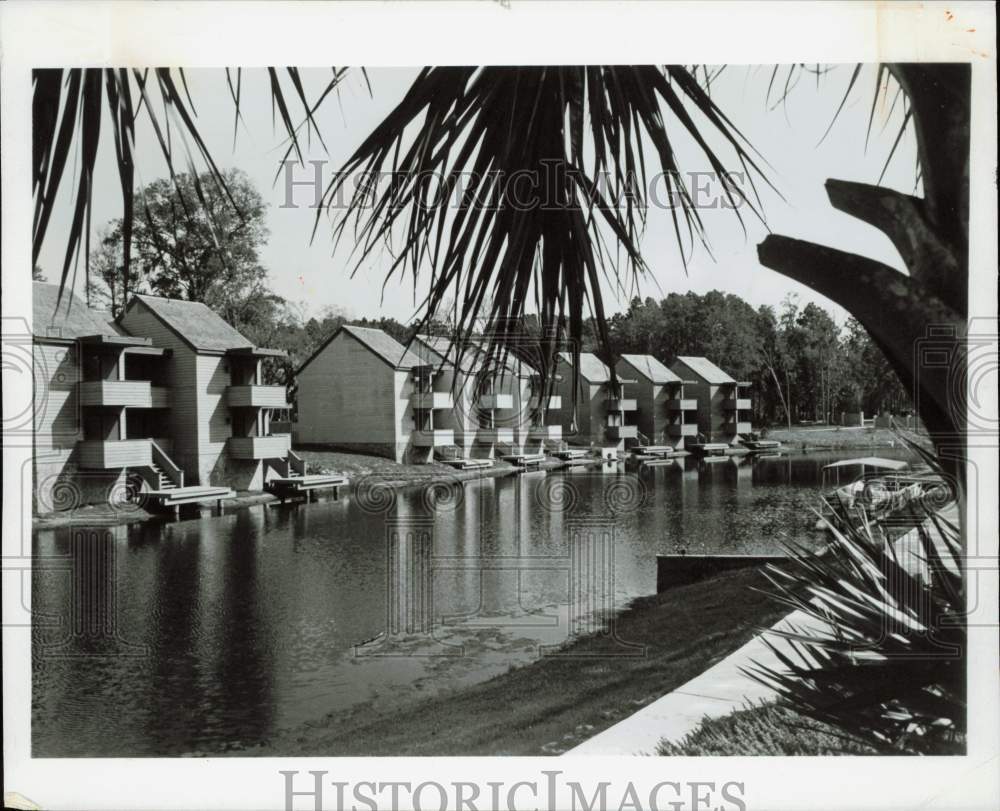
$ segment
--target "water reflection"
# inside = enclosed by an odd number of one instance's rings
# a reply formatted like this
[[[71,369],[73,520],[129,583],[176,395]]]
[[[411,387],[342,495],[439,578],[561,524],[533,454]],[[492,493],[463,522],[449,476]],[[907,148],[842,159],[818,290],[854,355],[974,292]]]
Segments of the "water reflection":
[[[35,554],[46,558],[34,573],[33,612],[52,621],[35,628],[33,651],[33,739],[35,756],[170,755],[253,743],[326,714],[357,710],[369,704],[405,703],[491,677],[585,632],[613,633],[613,613],[632,598],[655,591],[656,555],[676,551],[769,553],[783,537],[817,543],[808,515],[822,482],[822,469],[836,454],[706,462],[689,459],[634,470],[615,465],[532,474],[398,493],[383,513],[356,498],[294,506],[259,506],[222,516],[165,524],[81,531],[57,530],[36,533]]]

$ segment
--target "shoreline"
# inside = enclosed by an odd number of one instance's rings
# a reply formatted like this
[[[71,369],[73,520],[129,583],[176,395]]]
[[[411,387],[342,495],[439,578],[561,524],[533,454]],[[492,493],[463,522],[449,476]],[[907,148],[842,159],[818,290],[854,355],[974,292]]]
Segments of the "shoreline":
[[[438,462],[420,465],[399,464],[383,458],[329,451],[296,449],[309,463],[330,455],[344,458],[340,469],[331,472],[344,473],[349,479],[349,484],[342,490],[342,495],[355,495],[360,482],[373,481],[379,487],[387,487],[397,490],[434,484],[471,481],[509,476],[524,472],[522,468],[497,459],[491,468],[472,470],[460,470]],[[32,530],[47,530],[76,526],[97,526],[102,527],[123,526],[142,523],[167,523],[175,521],[171,513],[151,512],[139,506],[124,509],[101,504],[83,506],[72,511],[34,515],[32,521]],[[253,506],[286,502],[293,499],[283,499],[265,491],[239,491],[235,497],[224,500],[224,513]],[[547,459],[529,470],[554,470],[563,467],[563,461]],[[198,511],[211,511],[214,501],[197,502]],[[331,500],[331,496],[320,496],[316,502]],[[304,499],[295,499],[304,504],[309,502]]]

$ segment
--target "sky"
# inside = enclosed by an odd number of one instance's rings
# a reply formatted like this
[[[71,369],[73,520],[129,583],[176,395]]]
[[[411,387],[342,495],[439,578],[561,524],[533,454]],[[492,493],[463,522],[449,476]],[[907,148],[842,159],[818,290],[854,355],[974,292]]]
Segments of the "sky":
[[[650,271],[634,290],[604,289],[607,311],[625,310],[632,294],[660,298],[671,292],[720,290],[738,295],[754,306],[779,306],[788,293],[823,305],[842,323],[847,314],[820,295],[758,264],[755,248],[769,231],[861,253],[905,272],[899,255],[881,232],[831,208],[823,186],[828,177],[876,184],[895,140],[903,114],[899,105],[888,118],[892,93],[878,101],[871,141],[865,143],[877,71],[866,65],[830,133],[823,138],[846,91],[853,67],[837,65],[819,79],[805,72],[783,103],[766,102],[773,66],[728,66],[711,86],[712,97],[765,160],[764,169],[776,192],[759,183],[765,225],[744,210],[744,228],[729,209],[701,210],[712,253],[697,244],[685,270],[676,244],[668,210],[650,211],[641,248]],[[331,307],[353,318],[386,315],[408,322],[415,314],[414,286],[410,277],[382,288],[390,257],[377,255],[355,270],[346,240],[334,251],[331,223],[324,218],[311,240],[315,219],[310,186],[297,187],[292,194],[296,207],[282,207],[287,193],[280,163],[285,151],[282,125],[273,126],[268,78],[262,69],[243,70],[241,108],[243,121],[234,134],[234,109],[223,68],[185,71],[200,131],[220,168],[237,167],[248,173],[268,204],[269,241],[260,254],[275,291],[311,316]],[[338,94],[329,96],[316,114],[328,152],[315,137],[304,151],[305,161],[322,160],[324,183],[399,101],[416,75],[418,68],[375,68],[367,71],[371,94],[360,71],[350,71]],[[94,237],[102,225],[121,215],[120,185],[106,119],[95,180],[92,218]],[[71,215],[68,193],[64,188],[38,262],[49,279],[58,279]],[[137,124],[137,179],[144,184],[168,174],[148,119]],[[907,130],[881,183],[907,193],[914,193],[915,141]],[[679,136],[675,144],[683,171],[702,172],[709,168],[692,144]],[[330,71],[309,68],[302,71],[308,90],[315,94],[325,85]],[[311,180],[313,168],[295,168],[295,180]],[[780,69],[774,88],[783,87],[785,67]]]

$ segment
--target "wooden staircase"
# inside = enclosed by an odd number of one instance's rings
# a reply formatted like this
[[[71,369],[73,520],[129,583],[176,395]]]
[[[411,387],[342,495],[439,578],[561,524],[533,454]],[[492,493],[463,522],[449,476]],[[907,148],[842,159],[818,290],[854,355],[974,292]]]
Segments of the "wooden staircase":
[[[178,485],[173,481],[159,465],[154,462],[149,467],[151,474],[150,478],[156,485],[153,489],[160,491],[164,491],[176,489]]]

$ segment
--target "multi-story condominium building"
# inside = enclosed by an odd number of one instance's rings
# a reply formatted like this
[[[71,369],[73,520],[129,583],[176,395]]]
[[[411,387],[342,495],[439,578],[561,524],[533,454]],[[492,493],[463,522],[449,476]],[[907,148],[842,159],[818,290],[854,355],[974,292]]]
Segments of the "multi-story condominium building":
[[[695,438],[699,430],[696,422],[697,400],[685,397],[685,381],[652,356],[626,354],[621,356],[616,366],[617,375],[624,379],[636,379],[636,384],[631,387],[636,401],[636,424],[643,440],[650,445],[669,446],[679,451],[684,449],[685,438]]]
[[[596,445],[600,447],[622,447],[626,440],[636,440],[638,432],[634,419],[637,406],[636,400],[626,397],[626,389],[634,380],[620,378],[613,384],[610,369],[592,353],[580,353],[575,407],[573,393],[574,370],[572,353],[562,352],[557,359],[556,372],[561,406],[556,412],[564,440],[573,444]]]
[[[751,385],[747,382],[738,382],[709,360],[703,357],[680,356],[669,367],[679,377],[691,383],[685,383],[685,393],[698,401],[697,415],[698,431],[708,442],[720,442],[735,443],[739,436],[751,432],[750,414],[751,402],[749,398],[740,394]]]
[[[414,351],[442,371],[442,380],[454,393],[456,405],[449,423],[454,430],[457,451],[466,458],[500,456],[544,451],[546,443],[559,442],[562,433],[561,426],[552,422],[551,411],[560,407],[560,398],[554,394],[545,395],[539,373],[531,366],[511,353],[492,361],[487,360],[483,341],[473,341],[463,354],[460,365],[454,362],[456,353],[451,339],[443,336],[417,335],[413,345]]]
[[[425,462],[433,459],[435,450],[454,445],[454,400],[444,372],[381,330],[345,325],[340,328],[307,359],[296,372],[298,387],[298,441],[304,444],[321,444],[383,456],[399,462]]]
[[[262,364],[265,358],[285,356],[282,350],[257,347],[203,303],[140,295],[133,297],[119,321],[128,333],[150,338],[155,346],[171,350],[164,380],[171,393],[171,406],[165,418],[173,440],[173,456],[190,484],[227,484],[238,489],[262,489],[270,460],[286,460],[291,447],[289,433],[272,434],[270,423],[273,412],[290,408],[284,385],[263,385]]]
[[[203,304],[136,295],[118,323],[107,312],[92,309],[67,290],[59,301],[59,286],[35,282],[33,312],[33,355],[35,367],[35,490],[37,510],[46,511],[122,498],[124,486],[139,476],[146,489],[156,491],[210,484],[247,489],[262,489],[269,465],[288,468],[290,436],[269,436],[270,410],[288,408],[284,386],[261,386],[260,359],[277,351],[257,348]]]

